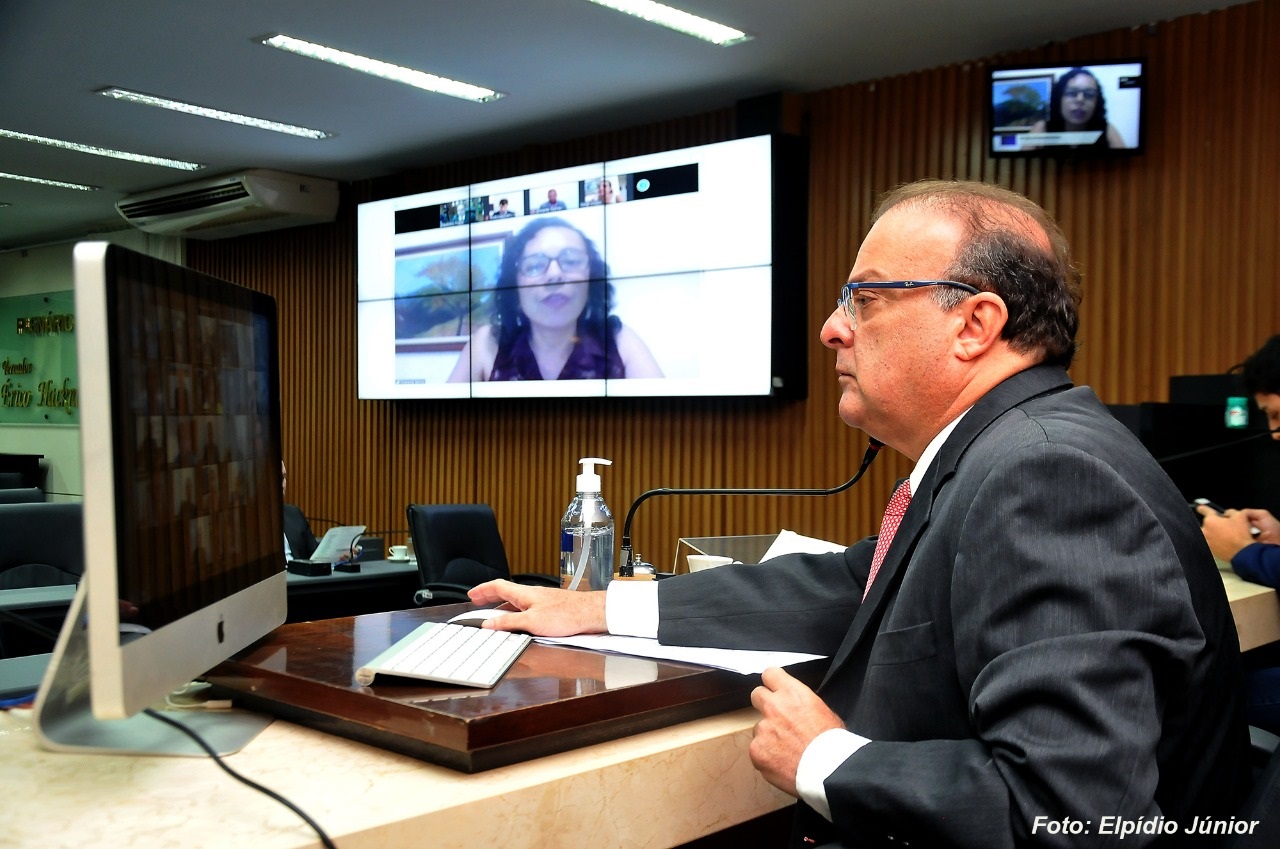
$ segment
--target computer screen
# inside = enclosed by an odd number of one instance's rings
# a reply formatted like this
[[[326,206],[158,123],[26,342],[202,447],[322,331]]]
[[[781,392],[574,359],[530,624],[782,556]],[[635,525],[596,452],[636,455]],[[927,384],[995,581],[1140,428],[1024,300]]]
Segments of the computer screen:
[[[134,715],[281,624],[286,617],[282,514],[276,305],[271,297],[104,242],[85,242],[74,250],[77,350],[81,379],[85,573],[38,697],[37,708],[56,748],[63,713],[83,714],[74,694],[57,685],[59,668],[88,662],[89,704],[94,720],[120,720]],[[75,721],[95,725],[86,715]]]

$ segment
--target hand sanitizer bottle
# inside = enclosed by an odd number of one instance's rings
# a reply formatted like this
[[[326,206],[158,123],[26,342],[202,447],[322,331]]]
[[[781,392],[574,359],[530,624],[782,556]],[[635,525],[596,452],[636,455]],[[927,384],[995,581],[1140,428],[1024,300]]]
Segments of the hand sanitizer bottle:
[[[604,590],[613,577],[614,543],[614,520],[601,495],[601,478],[594,468],[598,465],[612,465],[610,460],[598,458],[581,458],[582,471],[577,477],[577,493],[564,514],[561,524],[561,583],[564,588],[575,590]]]

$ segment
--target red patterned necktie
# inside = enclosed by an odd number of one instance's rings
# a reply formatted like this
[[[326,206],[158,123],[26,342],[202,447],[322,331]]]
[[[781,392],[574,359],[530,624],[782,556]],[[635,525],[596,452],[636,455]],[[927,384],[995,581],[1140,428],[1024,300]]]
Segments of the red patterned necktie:
[[[886,507],[871,565],[863,598],[864,602],[874,580],[911,499],[911,490],[909,480],[904,479],[894,492]]]

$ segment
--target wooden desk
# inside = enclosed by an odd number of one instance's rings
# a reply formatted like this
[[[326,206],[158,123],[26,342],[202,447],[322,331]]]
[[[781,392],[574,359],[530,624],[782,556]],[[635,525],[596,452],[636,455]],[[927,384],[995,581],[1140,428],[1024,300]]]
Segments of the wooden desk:
[[[1241,651],[1245,651],[1280,640],[1280,598],[1275,589],[1243,580],[1231,570],[1229,565],[1220,563],[1219,568],[1238,633]]]
[[[241,752],[227,758],[228,765],[298,804],[344,849],[489,846],[517,849],[569,846],[649,848],[675,846],[790,805],[792,799],[762,781],[746,755],[757,713],[746,708],[522,763],[469,775],[278,720]],[[205,849],[311,849],[320,845],[310,828],[288,809],[237,782],[206,759],[62,754],[38,749],[24,710],[0,714],[0,841],[7,847],[127,847],[142,849],[195,846]]]
[[[441,622],[473,605],[459,604],[284,625],[205,675],[226,697],[247,708],[468,773],[480,772],[749,706],[758,678],[684,663],[616,655],[535,643],[529,646],[491,690],[392,679],[361,686],[354,679],[355,671],[425,622]],[[815,687],[826,665],[823,660],[792,666],[791,673]]]

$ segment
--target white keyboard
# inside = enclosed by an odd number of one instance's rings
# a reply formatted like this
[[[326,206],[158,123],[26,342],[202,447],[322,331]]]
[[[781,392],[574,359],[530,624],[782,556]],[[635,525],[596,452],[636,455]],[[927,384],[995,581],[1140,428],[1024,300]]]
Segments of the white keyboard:
[[[493,687],[529,644],[532,639],[530,635],[499,631],[446,623],[424,623],[367,664],[357,670],[355,676],[357,683],[368,686],[379,675],[388,675],[483,688]]]

